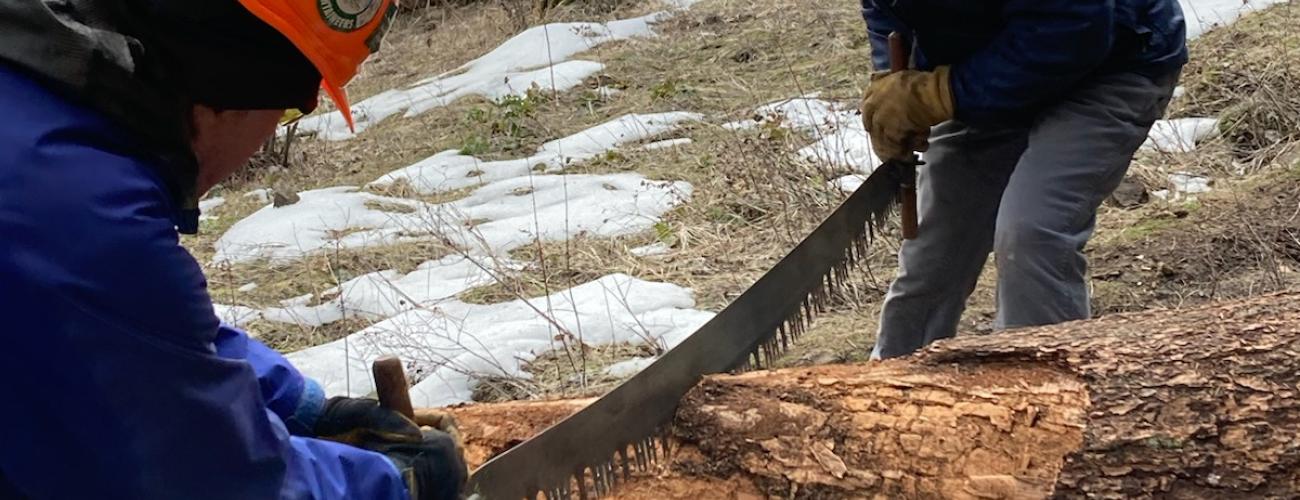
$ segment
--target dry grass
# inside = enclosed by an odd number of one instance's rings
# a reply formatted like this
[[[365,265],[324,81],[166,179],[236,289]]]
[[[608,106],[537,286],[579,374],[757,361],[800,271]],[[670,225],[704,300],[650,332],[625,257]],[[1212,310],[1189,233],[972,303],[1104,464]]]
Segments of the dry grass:
[[[1295,28],[1300,20],[1300,4],[1286,2],[1246,16],[1233,25],[1206,33],[1191,46],[1191,61],[1181,79],[1187,91],[1170,112],[1174,116],[1219,116],[1222,120],[1220,130],[1236,162],[1232,164],[1237,173],[1255,171],[1266,166],[1300,138],[1300,33]]]
[[[570,343],[543,354],[528,364],[526,370],[531,374],[531,378],[486,377],[475,389],[474,400],[485,402],[514,400],[597,397],[615,387],[622,379],[605,373],[605,369],[618,362],[637,357],[645,357],[657,354],[650,346],[623,344],[586,346]]]

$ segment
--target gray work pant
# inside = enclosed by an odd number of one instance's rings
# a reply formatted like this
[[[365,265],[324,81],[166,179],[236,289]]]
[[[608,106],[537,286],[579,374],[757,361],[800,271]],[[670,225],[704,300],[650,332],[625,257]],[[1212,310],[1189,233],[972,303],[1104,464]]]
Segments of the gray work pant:
[[[1097,208],[1122,180],[1137,149],[1143,143],[1154,121],[1163,115],[1179,74],[1153,79],[1132,72],[1091,77],[1041,113],[1027,126],[1008,128],[979,128],[951,120],[934,128],[925,164],[918,169],[919,236],[902,244],[899,257],[899,273],[886,295],[873,358],[904,356],[932,342],[955,335],[958,322],[991,250],[995,255],[998,279],[996,329],[1056,323],[1090,317],[1086,260],[1082,250],[1093,232]]]

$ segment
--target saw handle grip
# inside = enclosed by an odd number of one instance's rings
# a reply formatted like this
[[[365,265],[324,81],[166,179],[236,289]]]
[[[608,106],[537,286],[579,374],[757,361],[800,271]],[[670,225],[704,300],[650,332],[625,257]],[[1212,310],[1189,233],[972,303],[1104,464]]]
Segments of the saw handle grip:
[[[375,381],[378,398],[381,406],[401,414],[414,421],[414,412],[409,393],[409,386],[402,361],[397,356],[385,356],[375,360],[372,365],[372,371]]]
[[[903,166],[907,171],[902,173],[903,181],[900,185],[900,220],[902,236],[905,240],[916,239],[918,232],[918,220],[915,164],[908,166]],[[892,32],[888,38],[889,55],[891,72],[896,72],[908,69],[910,65],[911,48],[907,39],[899,32]]]
[[[915,170],[916,166],[908,166],[909,171],[910,182],[900,186],[900,209],[901,229],[903,240],[911,240],[916,238],[918,234],[918,223],[917,192],[915,182],[916,175]]]
[[[891,73],[909,69],[910,57],[910,45],[907,39],[899,32],[893,32],[888,36],[888,41],[890,68]]]

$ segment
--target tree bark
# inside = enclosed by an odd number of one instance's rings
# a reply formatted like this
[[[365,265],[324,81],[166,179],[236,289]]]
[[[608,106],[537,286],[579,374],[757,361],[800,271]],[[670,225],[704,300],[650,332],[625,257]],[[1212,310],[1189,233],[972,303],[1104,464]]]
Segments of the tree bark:
[[[882,498],[1015,499],[1055,497],[1295,498],[1300,492],[1300,294],[1295,292],[1194,308],[1114,315],[1102,319],[942,341],[914,357],[860,365],[834,365],[708,377],[683,400],[673,424],[671,458],[616,491],[615,497],[632,499],[689,498]],[[455,408],[474,465],[505,450],[588,403],[584,400],[541,403],[511,403]]]
[[[1268,498],[1300,496],[1300,292],[1189,309],[1146,312],[941,342],[915,357],[857,366],[827,366],[709,377],[682,401],[672,432],[681,449],[660,476],[624,489],[623,498],[647,498],[671,485],[696,488],[671,493],[681,497],[728,490],[732,499],[757,494],[787,498],[1025,498],[1068,497]]]

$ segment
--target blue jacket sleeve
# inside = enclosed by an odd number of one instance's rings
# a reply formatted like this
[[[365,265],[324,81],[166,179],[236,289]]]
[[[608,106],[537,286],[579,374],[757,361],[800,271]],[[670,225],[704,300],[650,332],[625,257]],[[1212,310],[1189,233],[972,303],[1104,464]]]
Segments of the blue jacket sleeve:
[[[910,29],[891,14],[875,4],[874,0],[862,0],[862,14],[866,23],[872,55],[873,68],[877,71],[884,71],[890,68],[888,41],[889,35],[894,32],[901,32],[907,40],[911,40]]]
[[[1113,0],[1011,0],[1002,8],[1006,26],[992,43],[965,60],[953,66],[951,80],[957,119],[971,123],[990,122],[1023,115],[1037,105],[1064,92],[1104,62],[1110,52],[1115,32],[1115,9]]]
[[[146,161],[121,147],[128,142],[110,125],[0,66],[0,106],[10,119],[0,121],[0,315],[6,322],[0,333],[0,377],[14,406],[0,414],[0,498],[208,499],[255,498],[335,499],[349,498],[398,499],[408,495],[395,467],[383,455],[319,440],[291,436],[282,414],[295,398],[293,384],[270,384],[285,396],[264,398],[257,371],[276,372],[275,365],[254,366],[261,349],[248,343],[244,359],[223,357],[216,346],[219,328],[199,265],[179,244],[166,194]]]
[[[320,385],[315,381],[302,375],[292,364],[279,353],[250,337],[244,331],[226,324],[221,324],[217,331],[215,346],[217,354],[225,358],[247,361],[253,369],[258,381],[260,390],[269,410],[284,422],[289,432],[297,436],[313,436],[312,429],[323,408],[324,394]]]

